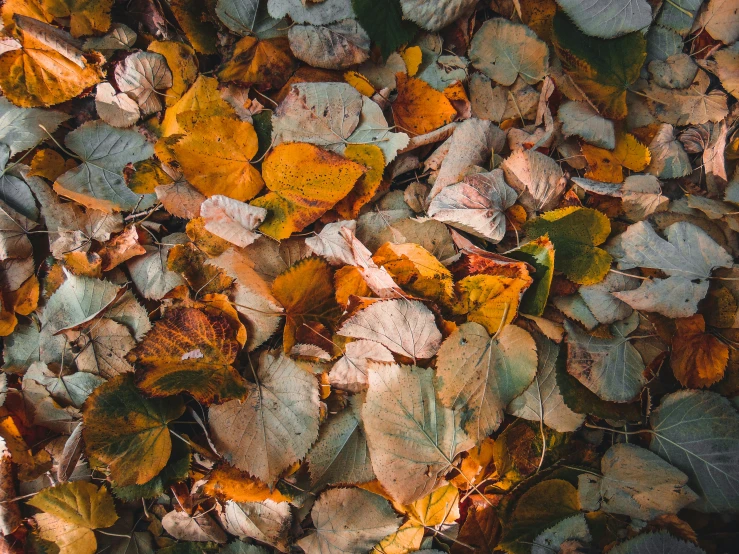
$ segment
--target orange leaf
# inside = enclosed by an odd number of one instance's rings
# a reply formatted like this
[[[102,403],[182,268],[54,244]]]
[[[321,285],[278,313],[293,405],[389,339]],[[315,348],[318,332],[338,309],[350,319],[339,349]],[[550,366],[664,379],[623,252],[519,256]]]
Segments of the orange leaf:
[[[395,123],[400,130],[417,135],[421,135],[437,129],[453,121],[457,114],[452,104],[442,93],[435,90],[424,81],[398,73],[396,76],[398,95],[392,106]]]
[[[623,134],[617,138],[616,148],[612,151],[605,150],[588,144],[582,145],[582,152],[588,162],[589,170],[585,173],[585,177],[599,181],[617,183],[623,182],[624,178],[623,169],[624,167],[633,171],[642,171],[649,165],[651,158],[650,150],[630,134]]]
[[[677,331],[672,343],[671,363],[674,375],[683,386],[691,388],[700,388],[709,386],[721,380],[727,367],[729,356],[729,347],[710,334],[706,333],[705,321],[702,315],[698,314],[687,318],[683,318],[675,320]]]
[[[236,81],[246,86],[254,86],[260,90],[270,90],[283,86],[298,65],[291,53],[287,37],[279,37],[262,40],[248,36],[241,39],[236,45],[232,57],[217,74],[222,81]]]

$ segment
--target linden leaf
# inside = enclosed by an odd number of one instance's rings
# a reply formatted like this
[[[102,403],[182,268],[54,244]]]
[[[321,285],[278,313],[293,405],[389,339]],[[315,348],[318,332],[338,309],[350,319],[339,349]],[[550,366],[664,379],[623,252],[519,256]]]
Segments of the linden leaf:
[[[526,223],[525,228],[528,235],[535,238],[547,235],[554,245],[556,255],[554,268],[564,273],[568,279],[581,284],[595,284],[602,280],[610,268],[612,258],[608,252],[596,247],[606,240],[611,231],[610,220],[601,212],[589,208],[571,207],[547,212],[540,217]]]
[[[268,90],[278,88],[285,84],[295,69],[297,64],[290,51],[288,40],[284,37],[277,37],[261,40],[252,36],[245,36],[235,46],[233,56],[223,67],[217,75],[224,81],[233,81],[241,83],[246,86],[254,86],[260,90]]]
[[[75,482],[63,483],[50,488],[44,489],[27,502],[29,504],[68,523],[89,529],[107,528],[113,525],[118,519],[112,497],[104,486],[100,488],[91,483],[77,481]]]
[[[277,354],[266,351],[261,355],[259,364],[255,370],[256,383],[247,385],[248,395],[244,400],[231,400],[223,404],[212,406],[209,412],[209,421],[212,440],[228,462],[268,484],[274,483],[283,471],[294,462],[304,457],[318,435],[319,417],[318,383],[314,376],[282,353]]]
[[[102,80],[103,74],[99,66],[88,63],[83,54],[69,34],[57,28],[23,15],[15,15],[13,19],[22,47],[0,53],[0,86],[5,96],[16,105],[22,107],[33,107],[48,106],[64,102],[81,94],[85,88],[91,87]]]
[[[96,111],[102,120],[106,123],[114,127],[123,128],[130,127],[136,123],[141,115],[138,104],[125,93],[116,93],[112,85],[106,82],[98,85],[96,89],[95,102]]]
[[[245,382],[232,366],[239,348],[226,317],[207,314],[193,308],[170,309],[165,319],[157,321],[141,343],[127,356],[127,360],[143,369],[138,378],[138,386],[147,393],[156,397],[169,396],[183,392],[188,392],[199,401],[206,404],[242,397],[246,391]]]
[[[370,340],[380,343],[391,351],[412,359],[423,359],[432,357],[437,351],[441,343],[442,336],[435,324],[433,313],[421,302],[413,300],[385,300],[372,303],[345,321],[336,333],[340,335]]]
[[[652,21],[652,10],[647,0],[622,0],[615,2],[608,0],[557,0],[558,4],[583,32],[590,36],[609,39],[649,27]]]
[[[479,30],[474,35],[470,44],[470,59],[473,65],[493,80],[502,85],[511,86],[519,76],[528,84],[534,84],[545,78],[548,66],[549,50],[546,44],[526,25],[514,23],[502,18],[496,18],[485,21]]]
[[[557,115],[562,122],[562,131],[565,136],[577,135],[588,143],[607,150],[613,150],[616,146],[616,141],[613,121],[601,117],[590,105],[585,102],[569,101],[559,107]]]
[[[454,313],[460,315],[466,315],[468,321],[473,321],[482,325],[491,334],[495,334],[501,329],[513,321],[517,315],[520,301],[523,294],[533,281],[525,269],[521,274],[514,276],[489,274],[471,275],[457,282],[456,287],[457,297],[453,306]]]
[[[186,408],[180,398],[146,399],[134,385],[133,375],[125,374],[111,380],[96,389],[85,404],[83,411],[85,426],[83,433],[87,452],[90,457],[108,465],[112,479],[119,486],[145,483],[155,477],[165,466],[169,460],[172,444],[169,432],[168,423],[182,415]]]
[[[650,418],[653,434],[649,449],[689,476],[688,484],[701,498],[691,507],[708,513],[735,512],[739,504],[739,468],[731,461],[739,452],[739,416],[733,405],[727,400],[714,392],[692,390],[682,390],[665,396]]]
[[[697,500],[698,496],[687,486],[688,476],[648,450],[632,444],[622,443],[613,446],[606,452],[601,461],[602,477],[588,474],[580,474],[579,479],[579,497],[584,509],[601,509],[607,513],[624,514],[638,519],[651,520],[665,514],[676,514],[683,508]]]
[[[274,545],[280,551],[285,552],[289,549],[287,541],[293,518],[290,504],[286,502],[277,502],[267,499],[261,502],[241,502],[227,501],[220,516],[220,520],[227,532],[243,539],[252,538],[267,544]],[[267,549],[261,549],[255,552],[250,550],[249,554],[266,554]]]
[[[711,334],[706,333],[706,327],[704,317],[698,314],[691,317],[676,320],[677,332],[673,339],[670,360],[670,364],[677,379],[684,386],[690,388],[699,388],[706,387],[715,383],[723,378],[729,359],[729,347]]]
[[[433,370],[393,364],[370,368],[369,387],[362,413],[374,471],[382,485],[396,501],[405,504],[423,497],[433,490],[440,479],[450,468],[456,455],[472,446],[473,441],[469,439],[461,428],[461,414],[443,406],[437,398],[433,385]]]
[[[80,157],[82,163],[59,177],[54,185],[54,190],[59,194],[72,199],[88,207],[108,213],[129,210],[142,205],[141,196],[136,194],[127,186],[122,173],[126,165],[150,158],[155,151],[137,131],[117,129],[100,121],[87,122],[66,136],[65,143],[68,148]]]
[[[320,344],[327,339],[322,336],[321,329],[331,329],[333,323],[340,315],[338,306],[335,301],[333,283],[333,272],[326,261],[311,256],[298,262],[276,278],[272,286],[272,293],[279,303],[284,307],[286,320],[284,332],[283,346],[286,353],[290,351],[296,343],[308,342]]]
[[[387,270],[395,282],[404,287],[412,294],[442,303],[447,303],[451,300],[453,293],[453,283],[451,273],[430,253],[421,246],[414,243],[396,244],[386,243],[376,251],[372,259],[377,264]]]
[[[205,229],[219,237],[243,248],[253,243],[259,236],[254,230],[262,223],[267,214],[266,210],[220,195],[214,195],[201,204],[200,213],[205,221]]]
[[[476,323],[465,323],[459,327],[443,342],[437,357],[435,383],[441,403],[462,414],[465,431],[478,442],[496,430],[502,422],[505,408],[512,400],[524,392],[537,374],[537,349],[533,338],[528,332],[510,324],[494,337],[490,336],[482,326]]]
[[[159,111],[164,108],[156,90],[171,88],[173,84],[172,74],[163,55],[150,52],[137,52],[127,57],[121,64],[116,66],[115,73],[115,79],[120,91],[126,94],[136,101],[144,115]]]
[[[249,200],[258,194],[265,183],[259,173],[250,163],[258,148],[257,136],[251,124],[224,117],[212,117],[198,120],[186,135],[171,147],[188,182],[205,196],[222,195],[241,201]]]
[[[562,13],[558,13],[553,20],[553,40],[556,52],[568,74],[585,95],[592,101],[605,117],[623,119],[627,116],[626,91],[638,78],[646,57],[646,42],[641,32],[633,32],[617,38],[605,40],[587,36],[580,31],[575,24]]]
[[[436,219],[494,243],[500,242],[504,237],[506,229],[506,218],[505,211],[515,204],[518,194],[505,183],[502,170],[496,169],[491,172],[472,175],[465,178],[462,182],[444,188],[431,202],[428,209],[428,215]]]
[[[404,17],[412,21],[428,31],[438,31],[454,21],[474,5],[474,0],[434,0],[429,2],[422,0],[400,0],[400,3]]]
[[[326,552],[367,552],[384,537],[396,531],[400,524],[400,520],[393,510],[391,504],[384,498],[367,490],[356,488],[340,488],[326,491],[317,499],[311,511],[311,518],[316,529],[314,533],[310,534],[298,541],[298,545],[304,549],[307,554],[320,554]]]
[[[577,326],[565,321],[568,348],[567,371],[603,400],[615,402],[629,402],[639,394],[647,382],[644,375],[645,365],[639,352],[631,343],[628,336],[638,326],[639,316],[635,313],[629,318],[610,327],[614,338],[598,338],[581,332]]]
[[[399,73],[396,77],[397,83],[398,95],[392,106],[393,116],[397,127],[402,131],[415,135],[422,135],[452,122],[456,116],[456,111],[449,100],[441,93],[435,90],[425,82],[416,78],[409,78]]]
[[[35,108],[25,109],[14,106],[8,99],[3,97],[0,101],[0,143],[8,147],[10,156],[34,147],[47,137],[40,125],[43,125],[52,134],[60,124],[69,119],[69,115],[60,112]]]
[[[619,183],[624,181],[623,167],[634,171],[643,171],[649,164],[651,157],[649,149],[643,145],[631,134],[623,134],[617,138],[615,150],[609,151],[586,144],[582,146],[582,152],[588,163],[589,169],[584,176],[590,179],[607,182]]]
[[[292,233],[301,231],[308,225],[316,220],[350,192],[359,178],[364,172],[363,167],[338,155],[308,143],[290,143],[279,145],[272,150],[263,163],[262,170],[265,183],[271,192],[255,200],[252,205],[267,209],[269,213],[266,220],[260,227],[261,232],[278,240],[288,238]]]
[[[673,552],[677,554],[704,554],[705,551],[691,542],[684,541],[675,537],[665,530],[659,532],[643,533],[616,546],[610,551],[614,554],[649,554],[652,552]]]
[[[191,130],[194,122],[190,114],[196,114],[195,121],[212,117],[236,118],[236,114],[234,110],[222,97],[218,89],[218,79],[200,74],[191,87],[172,105],[167,108],[162,124],[162,131],[164,136],[181,134]]]
[[[558,205],[561,197],[564,192],[566,184],[561,168],[553,159],[533,150],[517,150],[503,162],[501,166],[508,182],[520,196],[520,203],[531,211],[548,211]]]
[[[369,56],[370,39],[362,27],[354,19],[347,19],[326,25],[295,25],[290,27],[288,34],[291,49],[296,58],[315,67],[330,69],[344,69],[364,62]]]

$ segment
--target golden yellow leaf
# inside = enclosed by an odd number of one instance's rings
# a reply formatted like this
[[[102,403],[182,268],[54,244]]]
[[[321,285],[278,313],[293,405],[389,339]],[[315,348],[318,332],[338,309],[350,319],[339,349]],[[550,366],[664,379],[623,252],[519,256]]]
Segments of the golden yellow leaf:
[[[237,42],[232,56],[217,75],[223,81],[235,81],[247,86],[254,86],[260,90],[269,90],[282,87],[287,81],[297,66],[297,62],[291,53],[287,37],[278,37],[261,40],[252,36],[246,36]]]
[[[375,89],[368,79],[356,71],[348,71],[344,73],[344,80],[358,91],[365,96],[370,97],[375,93]]]
[[[36,153],[31,161],[29,175],[34,176],[39,176],[53,182],[61,175],[67,171],[74,168],[77,164],[72,158],[65,161],[63,157],[55,151],[50,149],[41,149]]]
[[[18,314],[28,316],[37,308],[40,294],[40,287],[38,279],[36,275],[32,275],[16,290],[8,294],[9,300],[9,304],[13,306],[13,311]]]
[[[219,269],[213,265],[205,263],[207,259],[206,255],[192,243],[179,244],[171,248],[167,261],[167,266],[169,270],[180,274],[194,291],[198,291],[202,294],[219,293],[224,291],[232,285],[234,280],[226,275]]]
[[[47,13],[56,19],[70,18],[70,31],[73,37],[77,37],[99,33],[103,33],[109,29],[111,22],[110,12],[113,4],[113,0],[45,0],[43,4]]]
[[[365,145],[353,144],[346,147],[344,154],[347,158],[367,168],[366,172],[356,183],[351,191],[337,203],[334,209],[342,218],[349,220],[358,217],[360,209],[377,194],[383,183],[383,176],[385,165],[385,159],[382,151],[378,146],[369,144]]]
[[[79,276],[83,276],[95,278],[100,278],[102,275],[102,258],[96,253],[75,251],[66,253],[63,258],[64,267],[73,274]]]
[[[398,95],[392,106],[392,110],[396,126],[402,131],[415,135],[421,135],[437,129],[453,121],[457,113],[449,100],[441,93],[434,89],[424,81],[398,73],[396,76]]]
[[[218,80],[201,74],[193,84],[176,103],[166,110],[162,123],[162,135],[167,136],[183,133],[190,130],[195,120],[218,116],[237,119],[234,109],[222,98],[218,89]]]
[[[269,213],[265,221],[259,228],[261,232],[278,240],[287,238],[294,232],[302,231],[305,227],[316,220],[350,192],[359,178],[365,171],[364,167],[341,156],[308,143],[284,143],[275,147],[265,160],[262,167],[264,180],[270,193],[255,200],[252,204],[267,209]]]
[[[208,231],[205,227],[205,220],[200,216],[189,221],[186,226],[186,232],[191,241],[201,250],[211,257],[215,257],[220,255],[231,247],[231,243],[219,237]]]
[[[198,62],[194,50],[188,45],[180,42],[168,41],[154,41],[148,45],[148,51],[160,54],[164,57],[172,74],[172,86],[164,91],[164,97],[165,105],[169,107],[175,104],[185,93],[198,77]]]
[[[283,345],[287,354],[296,343],[309,343],[333,350],[330,340],[332,333],[331,328],[341,313],[334,297],[333,272],[326,260],[316,257],[309,257],[298,262],[277,277],[272,286],[273,295],[285,309],[285,323]]]
[[[394,533],[386,537],[372,550],[372,554],[406,554],[418,551],[421,545],[425,529],[420,525],[413,521],[407,521]]]
[[[53,17],[44,6],[44,0],[6,0],[0,9],[2,14],[2,19],[4,26],[8,29],[12,29],[14,25],[14,15],[26,16],[43,22],[50,23],[53,21]]]
[[[416,521],[423,526],[432,527],[446,523],[451,523],[460,517],[458,505],[459,503],[459,490],[451,483],[437,489],[430,494],[404,507],[404,511],[411,519]]]
[[[12,309],[6,309],[5,302],[4,299],[0,308],[0,337],[8,336],[14,331],[18,321]]]
[[[22,48],[5,52],[0,57],[0,87],[7,98],[16,105],[22,107],[50,106],[72,99],[103,79],[103,74],[99,66],[88,62],[79,50],[54,35],[59,29],[22,16],[15,16],[16,30]]]
[[[651,158],[650,150],[638,141],[632,134],[621,134],[617,139],[616,148],[612,151],[605,150],[588,144],[583,144],[582,151],[589,165],[589,170],[585,173],[585,177],[599,181],[617,183],[623,182],[624,178],[623,169],[624,167],[633,171],[642,171],[649,165]]]
[[[38,535],[42,540],[52,542],[56,547],[57,554],[94,554],[97,550],[97,544],[95,535],[91,529],[67,522],[62,519],[47,513],[40,513],[33,517],[38,528]]]
[[[338,304],[345,309],[348,305],[350,296],[366,297],[373,296],[371,289],[368,286],[359,268],[355,266],[344,266],[336,271],[334,276],[335,292],[335,297]]]
[[[418,46],[411,46],[401,52],[401,56],[406,65],[408,77],[414,77],[417,73],[422,61],[422,49]]]
[[[258,139],[253,127],[250,123],[224,117],[213,117],[199,120],[188,134],[171,147],[188,182],[205,196],[224,195],[242,201],[250,200],[262,189],[264,182],[260,174],[250,163],[258,148]]]
[[[247,332],[246,328],[240,319],[238,313],[226,294],[208,294],[203,296],[201,303],[196,303],[196,307],[200,308],[206,313],[210,315],[221,316],[225,317],[234,333],[234,338],[240,345],[243,348],[246,343],[247,336]]]
[[[216,467],[208,476],[202,492],[206,494],[224,500],[232,500],[238,502],[261,502],[265,500],[270,500],[274,502],[287,502],[291,500],[275,488],[272,492],[267,485],[232,466],[225,465]]]
[[[698,314],[687,318],[675,319],[677,334],[673,337],[670,361],[675,376],[682,385],[689,388],[701,388],[714,384],[723,378],[729,359],[729,347],[713,335],[706,332],[706,327],[704,317]]]
[[[452,276],[448,269],[442,264],[429,252],[421,246],[414,243],[394,244],[388,242],[381,246],[372,258],[375,263],[385,268],[396,283],[403,287],[411,293],[418,296],[443,303],[449,302],[453,294],[453,283]]]
[[[516,316],[520,300],[523,293],[534,281],[527,275],[523,277],[513,277],[494,275],[473,275],[464,278],[457,283],[457,300],[453,308],[456,314],[467,316],[467,320],[479,323],[492,335],[496,333],[505,325],[509,324]]]

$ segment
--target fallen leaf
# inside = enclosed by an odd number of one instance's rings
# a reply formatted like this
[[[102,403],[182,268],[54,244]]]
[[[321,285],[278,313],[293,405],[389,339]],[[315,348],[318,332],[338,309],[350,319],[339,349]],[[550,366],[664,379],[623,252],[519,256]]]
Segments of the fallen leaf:
[[[435,130],[453,121],[456,116],[456,111],[449,100],[442,94],[436,91],[422,80],[415,78],[409,78],[399,73],[396,77],[397,83],[398,95],[392,106],[393,116],[397,127],[402,131],[415,135],[422,135]]]
[[[674,375],[683,386],[691,388],[701,388],[709,386],[720,380],[724,375],[729,359],[729,347],[714,336],[707,333],[704,317],[699,314],[686,318],[682,318],[675,321],[677,332],[673,339],[670,360]]]
[[[137,52],[127,57],[122,63],[116,66],[115,73],[115,78],[118,89],[136,101],[141,111],[145,115],[159,111],[164,107],[157,94],[157,90],[171,88],[173,84],[172,74],[164,57],[160,54],[147,52]]]
[[[640,143],[633,135],[624,134],[617,137],[615,150],[609,151],[586,144],[582,146],[582,152],[588,163],[589,169],[585,176],[590,179],[608,182],[618,183],[624,181],[623,167],[634,171],[643,171],[649,164],[651,157],[649,149]]]

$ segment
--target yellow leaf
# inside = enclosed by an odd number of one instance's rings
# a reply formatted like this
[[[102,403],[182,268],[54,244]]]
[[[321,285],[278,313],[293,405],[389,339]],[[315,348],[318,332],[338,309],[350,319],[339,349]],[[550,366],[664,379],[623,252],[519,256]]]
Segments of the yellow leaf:
[[[358,217],[360,209],[375,196],[383,183],[383,176],[385,165],[385,160],[382,150],[376,145],[367,145],[353,144],[346,147],[344,154],[348,159],[366,167],[367,171],[356,183],[347,196],[339,201],[334,208],[341,217],[348,220]]]
[[[102,258],[96,253],[75,251],[66,253],[63,258],[64,267],[73,274],[79,276],[83,276],[95,278],[100,278],[102,275]]]
[[[77,164],[73,159],[65,160],[60,154],[53,150],[49,149],[41,149],[36,153],[31,161],[29,175],[34,176],[39,176],[53,182],[61,175],[67,171],[74,168]]]
[[[45,0],[44,5],[48,14],[57,19],[70,18],[70,32],[75,37],[105,32],[109,29],[111,22],[110,12],[113,4],[113,0]]]
[[[344,80],[358,91],[365,96],[370,97],[375,93],[375,89],[368,79],[356,71],[348,71],[344,73]]]
[[[58,554],[94,554],[97,550],[97,546],[95,534],[90,529],[66,522],[60,518],[45,513],[41,513],[33,516],[38,528],[38,535],[42,540],[51,542],[56,545]]]
[[[217,467],[209,474],[203,490],[206,495],[216,497],[223,500],[232,500],[238,502],[261,502],[268,499],[274,502],[287,502],[291,500],[276,489],[271,492],[269,486],[241,471],[234,467],[225,465]]]
[[[406,65],[408,77],[414,77],[417,73],[422,61],[422,49],[418,46],[413,46],[408,48],[407,48],[401,52],[401,56]]]
[[[217,116],[237,119],[234,109],[222,98],[218,89],[218,80],[201,74],[194,83],[177,102],[166,110],[162,125],[162,135],[167,136],[183,133],[191,129],[194,120]],[[198,117],[193,118],[192,114]]]
[[[446,523],[451,523],[460,517],[458,505],[459,503],[459,490],[452,484],[448,484],[405,507],[404,512],[408,514],[411,519],[417,521],[423,526],[432,527]]]
[[[388,242],[381,246],[373,257],[373,261],[386,269],[396,283],[403,287],[413,294],[421,297],[446,303],[453,297],[453,285],[452,276],[448,269],[442,264],[429,252],[421,246],[414,243],[394,244]]]
[[[6,52],[0,55],[0,87],[7,98],[17,106],[24,107],[50,106],[72,99],[103,79],[103,74],[99,66],[89,64],[80,51],[52,34],[59,29],[21,16],[15,16],[16,28],[22,48]]]
[[[225,317],[234,333],[234,338],[240,345],[243,348],[246,343],[247,337],[247,332],[246,328],[240,319],[237,311],[226,294],[209,294],[203,296],[202,303],[197,303],[196,307],[203,309],[207,314]]]
[[[60,484],[53,487],[44,489],[31,499],[28,504],[69,523],[92,529],[111,527],[118,520],[113,499],[105,486],[99,488],[94,484],[82,481],[76,481]]]
[[[416,135],[421,135],[437,129],[453,121],[457,114],[451,103],[442,93],[435,90],[424,81],[414,78],[410,78],[399,72],[396,76],[398,95],[395,101],[392,105],[392,109],[396,126],[402,131]]]
[[[167,107],[172,106],[180,99],[194,82],[198,76],[198,62],[194,51],[190,46],[180,42],[168,41],[154,41],[148,45],[148,51],[160,54],[164,57],[172,74],[172,86],[164,91],[164,100]]]
[[[474,275],[463,278],[457,285],[458,300],[454,307],[454,313],[467,315],[467,320],[479,323],[492,335],[496,333],[505,325],[509,324],[516,316],[520,300],[523,293],[533,281],[528,275],[524,277],[512,277],[493,275]]]
[[[205,220],[200,216],[189,221],[186,226],[186,232],[191,241],[201,250],[211,257],[215,257],[220,255],[231,247],[231,243],[219,237],[208,231],[205,227]]]
[[[208,260],[206,255],[192,243],[178,244],[170,249],[167,261],[168,270],[181,274],[194,291],[198,291],[202,294],[217,293],[222,292],[230,287],[234,280],[226,275],[219,269],[213,265],[204,263]]]
[[[26,316],[30,315],[36,308],[38,304],[40,293],[40,288],[38,278],[33,274],[16,290],[9,293],[10,304],[13,306],[13,311],[18,314]]]
[[[224,195],[242,201],[250,200],[262,189],[264,182],[258,171],[249,163],[258,150],[258,139],[253,127],[250,123],[222,117],[213,117],[199,120],[188,134],[171,147],[188,182],[205,196]]]
[[[170,0],[168,3],[177,21],[190,42],[198,53],[205,54],[216,54],[217,29],[215,24],[211,22],[207,11],[208,3],[197,0]]]
[[[26,16],[47,23],[53,23],[53,16],[45,9],[43,0],[6,0],[0,9],[2,14],[2,20],[4,25],[7,29],[11,29],[14,25],[14,15]]]
[[[232,56],[225,64],[217,76],[223,81],[235,81],[247,86],[254,86],[260,90],[269,90],[279,88],[283,86],[297,67],[297,63],[291,53],[287,37],[278,37],[261,40],[252,36],[247,36],[237,42]]]
[[[404,524],[394,533],[386,537],[372,550],[372,554],[409,554],[407,553],[418,551],[421,545],[425,529],[413,521],[409,521]]]
[[[344,308],[348,306],[350,296],[367,297],[373,296],[371,289],[368,287],[364,277],[358,267],[354,266],[344,266],[335,272],[334,278],[335,290],[335,297],[338,304]]]
[[[333,272],[325,260],[315,257],[302,259],[277,277],[272,286],[272,294],[284,308],[286,318],[283,343],[285,352],[289,353],[296,343],[309,343],[333,350],[330,340],[333,333],[330,329],[341,314],[334,297]]]
[[[582,152],[588,162],[589,170],[585,173],[585,177],[599,181],[617,183],[623,182],[624,178],[623,169],[624,167],[633,171],[642,171],[649,165],[651,158],[650,150],[630,134],[623,134],[618,137],[616,147],[612,152],[587,144],[582,145]]]
[[[700,388],[710,386],[723,378],[729,359],[729,347],[713,335],[706,332],[706,327],[704,317],[698,314],[688,318],[683,318],[675,320],[677,332],[672,341],[672,350],[670,360],[674,375],[683,386],[690,388]]]
[[[252,204],[267,209],[269,213],[265,221],[259,228],[261,232],[278,240],[287,238],[294,232],[302,231],[305,227],[315,221],[351,191],[357,180],[365,171],[364,167],[341,156],[308,143],[287,143],[276,146],[265,160],[262,167],[263,177],[268,189],[272,192],[255,200]]]

